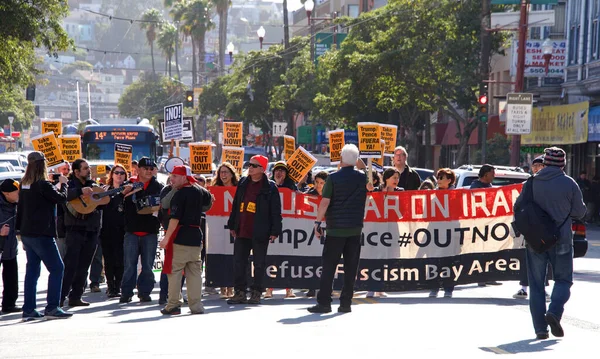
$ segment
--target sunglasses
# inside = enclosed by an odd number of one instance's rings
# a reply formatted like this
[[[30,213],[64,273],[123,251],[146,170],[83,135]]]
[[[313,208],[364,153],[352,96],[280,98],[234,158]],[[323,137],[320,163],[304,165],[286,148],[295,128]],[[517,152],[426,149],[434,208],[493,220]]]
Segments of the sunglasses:
[[[122,171],[114,171],[113,173],[117,175],[126,175],[126,172]]]
[[[262,167],[261,165],[252,163],[249,163],[249,167],[255,168]]]

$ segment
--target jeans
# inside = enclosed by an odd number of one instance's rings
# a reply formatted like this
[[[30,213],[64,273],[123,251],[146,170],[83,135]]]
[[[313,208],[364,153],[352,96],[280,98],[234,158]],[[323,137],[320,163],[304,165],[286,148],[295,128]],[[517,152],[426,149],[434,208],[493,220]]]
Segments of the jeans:
[[[62,298],[70,297],[69,300],[80,300],[83,294],[86,284],[86,279],[88,275],[88,270],[92,261],[97,248],[98,236],[97,232],[84,231],[78,230],[67,230],[66,237],[66,251],[64,260],[65,266],[62,288]]]
[[[554,284],[549,307],[547,311],[553,314],[560,319],[564,311],[564,306],[570,296],[570,288],[573,283],[573,248],[571,244],[559,244],[545,252],[539,255],[527,247],[527,255],[526,260],[528,277],[530,289],[530,298],[529,303],[534,329],[536,333],[548,333],[548,328],[545,318],[546,311],[545,290],[544,286],[545,282],[548,262],[552,265]]]
[[[252,290],[256,290],[262,292],[264,288],[262,284],[265,274],[265,266],[266,258],[269,242],[268,238],[261,240],[242,238],[235,238],[234,245],[234,286],[236,291],[245,292],[247,287],[247,268],[249,260],[250,251],[252,250],[254,267]]]
[[[328,307],[331,306],[332,298],[332,286],[337,266],[343,254],[344,262],[344,280],[342,290],[340,297],[340,304],[343,306],[350,306],[352,302],[355,281],[358,270],[361,248],[360,239],[360,235],[348,237],[340,237],[326,236],[322,254],[322,271],[319,290],[317,297],[317,301],[320,305]]]
[[[122,297],[132,297],[137,281],[138,296],[145,296],[150,295],[154,287],[155,281],[154,274],[152,270],[158,244],[157,239],[157,234],[149,234],[142,237],[126,231],[124,239],[124,272],[121,287]],[[141,262],[142,270],[138,278],[137,271],[138,257],[141,256]]]
[[[0,262],[0,266],[2,270],[2,281],[3,285],[2,300],[2,309],[8,309],[12,308],[16,306],[16,301],[18,298],[18,294],[19,290],[18,285],[18,268],[17,257],[9,260],[3,260]]]
[[[40,264],[42,261],[49,272],[47,296],[47,305],[45,309],[48,312],[57,308],[59,304],[61,296],[62,281],[64,269],[64,265],[61,258],[54,238],[50,237],[34,237],[22,236],[21,238],[27,259],[24,289],[24,300],[23,313],[32,313],[36,308],[37,282],[39,278],[41,269]]]
[[[97,245],[96,250],[91,263],[89,277],[90,282],[90,287],[93,285],[99,285],[101,277],[103,265],[102,261],[103,253],[101,245]]]

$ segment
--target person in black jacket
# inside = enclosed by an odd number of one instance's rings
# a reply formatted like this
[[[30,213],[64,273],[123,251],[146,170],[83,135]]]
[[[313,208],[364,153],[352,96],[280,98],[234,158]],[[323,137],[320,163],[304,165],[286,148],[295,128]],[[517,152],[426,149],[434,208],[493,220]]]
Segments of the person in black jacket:
[[[394,167],[399,171],[400,175],[399,182],[398,186],[407,190],[418,190],[421,184],[421,180],[419,174],[413,169],[409,167],[407,163],[408,155],[406,149],[402,146],[397,146],[394,150],[394,155],[393,159]]]
[[[265,274],[266,257],[269,241],[273,242],[282,233],[281,201],[277,187],[273,181],[269,181],[264,172],[268,164],[268,158],[258,155],[252,157],[249,163],[248,176],[241,179],[237,187],[230,216],[228,222],[231,235],[235,238],[234,245],[234,283],[235,295],[226,302],[230,304],[240,304],[244,303],[259,304],[263,288],[262,282]],[[250,300],[246,296],[247,283],[246,278],[246,273],[250,251],[253,253],[254,267],[254,275]]]
[[[276,183],[277,187],[282,188],[287,188],[293,191],[297,191],[297,187],[294,181],[289,177],[288,173],[287,164],[283,161],[279,161],[274,164],[271,175],[271,179]]]
[[[13,313],[20,312],[22,309],[16,306],[16,302],[19,290],[18,285],[18,273],[17,252],[18,242],[16,236],[16,208],[19,196],[19,183],[11,179],[6,179],[0,183],[0,251],[1,259],[0,264],[2,271],[3,290],[2,295],[2,313]]]
[[[56,234],[56,205],[65,203],[67,195],[67,177],[60,175],[58,189],[47,180],[47,171],[45,159],[43,153],[35,151],[28,154],[28,164],[21,185],[20,196],[17,208],[17,219],[16,228],[20,231],[22,243],[27,256],[27,260],[24,289],[23,321],[38,319],[45,317],[62,319],[71,317],[73,313],[66,313],[59,306],[64,266],[59,254],[55,240]],[[40,265],[42,261],[49,272],[47,303],[44,316],[36,310],[37,283],[40,273]]]
[[[153,174],[156,164],[149,157],[142,157],[138,163],[138,176],[134,181],[144,183],[143,189],[130,193],[131,188],[125,189],[125,227],[124,250],[124,272],[121,287],[120,303],[130,303],[133,296],[133,291],[137,284],[139,302],[152,302],[150,294],[154,287],[155,281],[154,274],[152,270],[158,244],[158,234],[160,226],[157,209],[153,212],[145,213],[159,206],[160,200],[160,195],[163,185],[157,181]],[[137,271],[138,257],[141,257],[142,270],[138,278]]]
[[[89,268],[97,248],[102,214],[99,208],[88,214],[82,215],[67,203],[64,209],[64,216],[66,232],[66,251],[64,259],[65,269],[62,286],[61,307],[68,296],[68,303],[69,307],[84,306],[89,306],[90,303],[82,300]],[[76,200],[80,197],[93,195],[93,187],[99,187],[96,183],[90,179],[91,169],[88,163],[83,159],[77,159],[72,164],[72,172],[69,178],[67,201]]]
[[[60,204],[57,208],[57,236],[56,240],[60,255],[63,260],[66,252],[66,241],[65,243],[66,230],[64,222],[64,207]],[[66,177],[68,177],[70,172],[70,166],[69,162],[65,162],[63,165],[52,171],[55,173],[61,174]],[[53,181],[53,184],[58,184],[58,181]],[[53,180],[50,177],[49,180]]]
[[[123,256],[123,251],[125,230],[124,207],[124,197],[121,192],[112,196],[109,203],[103,207],[102,220],[102,227],[100,233],[100,240],[102,248],[107,286],[106,294],[110,298],[121,297],[120,288],[124,269]],[[108,191],[123,186],[127,180],[127,172],[124,166],[120,164],[116,164],[111,169],[107,177],[107,184],[104,189]]]

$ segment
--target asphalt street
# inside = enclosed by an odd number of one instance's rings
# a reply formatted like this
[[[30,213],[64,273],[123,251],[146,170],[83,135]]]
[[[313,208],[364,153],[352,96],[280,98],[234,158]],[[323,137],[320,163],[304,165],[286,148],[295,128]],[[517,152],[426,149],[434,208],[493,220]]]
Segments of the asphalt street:
[[[587,257],[575,259],[575,284],[562,321],[566,337],[536,341],[530,318],[527,300],[511,298],[519,288],[518,282],[505,282],[500,286],[479,287],[475,284],[457,287],[453,299],[428,299],[428,292],[389,293],[389,298],[366,299],[364,291],[357,293],[352,314],[333,313],[325,315],[310,314],[305,309],[315,303],[298,290],[296,299],[283,299],[284,290],[277,290],[273,299],[265,300],[258,306],[230,306],[214,295],[205,297],[206,315],[189,315],[185,306],[180,316],[166,317],[159,312],[157,283],[151,303],[118,304],[118,299],[107,300],[104,293],[85,293],[84,299],[93,303],[90,307],[68,309],[76,315],[67,320],[38,321],[22,323],[20,314],[0,315],[0,358],[135,358],[192,356],[211,358],[227,358],[239,355],[248,358],[284,357],[288,359],[313,357],[324,358],[340,357],[359,358],[418,356],[422,358],[448,357],[478,358],[506,354],[515,354],[527,357],[598,358],[597,347],[600,337],[600,312],[597,308],[600,278],[600,227],[587,229],[590,246]],[[43,307],[45,301],[47,272],[43,269],[38,288],[38,305]],[[25,263],[24,251],[19,256],[21,291],[19,302],[21,306]]]

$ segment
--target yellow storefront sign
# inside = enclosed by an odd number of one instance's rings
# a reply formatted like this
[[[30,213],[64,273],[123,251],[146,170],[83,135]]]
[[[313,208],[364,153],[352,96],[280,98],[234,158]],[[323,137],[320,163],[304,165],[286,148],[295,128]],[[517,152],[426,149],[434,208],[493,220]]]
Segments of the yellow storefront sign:
[[[535,145],[539,144],[546,145],[558,145],[586,143],[588,139],[588,123],[589,101],[566,105],[537,107],[532,110],[532,130],[530,135],[521,135],[521,145]]]

